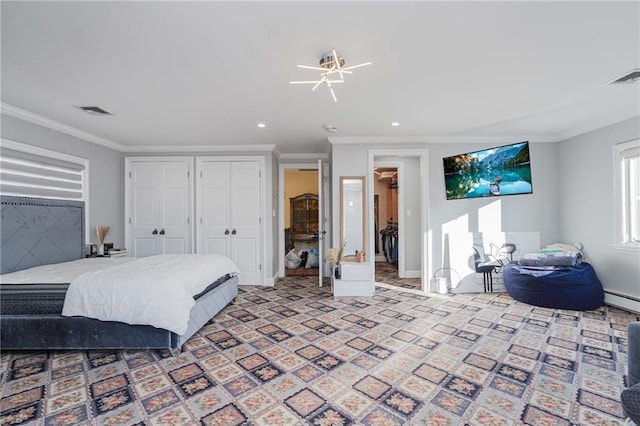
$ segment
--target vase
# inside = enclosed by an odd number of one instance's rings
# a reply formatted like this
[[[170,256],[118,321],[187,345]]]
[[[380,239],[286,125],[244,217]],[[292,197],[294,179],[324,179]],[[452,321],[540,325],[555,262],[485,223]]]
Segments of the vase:
[[[337,262],[335,268],[335,278],[337,279],[341,279],[341,271],[340,262]]]
[[[97,245],[97,255],[99,256],[103,256],[104,254],[104,244],[99,242]]]

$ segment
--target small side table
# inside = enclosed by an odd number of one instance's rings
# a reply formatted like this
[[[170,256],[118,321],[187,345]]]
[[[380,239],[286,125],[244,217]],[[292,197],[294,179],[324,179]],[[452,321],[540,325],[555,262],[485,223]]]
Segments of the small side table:
[[[128,254],[126,250],[122,251],[115,252],[111,251],[109,252],[109,256],[113,258],[126,257],[128,256]]]
[[[341,279],[335,279],[335,272],[332,276],[332,285],[334,298],[343,297],[369,297],[373,296],[375,288],[373,280],[372,269],[370,263],[340,262]]]

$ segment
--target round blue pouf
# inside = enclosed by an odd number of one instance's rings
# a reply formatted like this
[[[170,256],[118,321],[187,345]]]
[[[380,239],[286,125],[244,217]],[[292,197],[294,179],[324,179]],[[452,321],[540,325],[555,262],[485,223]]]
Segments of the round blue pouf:
[[[604,291],[601,283],[598,279],[592,266],[588,263],[583,262],[575,266],[557,267],[551,272],[522,266],[516,263],[508,264],[503,270],[503,276],[507,292],[517,301],[537,306],[551,308],[571,310],[593,310],[599,308],[604,303]]]

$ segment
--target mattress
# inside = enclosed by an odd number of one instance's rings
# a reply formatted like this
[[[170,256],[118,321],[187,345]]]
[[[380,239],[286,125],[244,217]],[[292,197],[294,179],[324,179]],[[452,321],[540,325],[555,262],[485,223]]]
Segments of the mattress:
[[[0,315],[57,315],[61,314],[67,289],[70,282],[82,273],[105,269],[117,264],[121,264],[133,260],[133,258],[88,258],[68,262],[39,266],[12,273],[0,275]]]
[[[68,287],[73,280],[84,273],[105,270],[117,265],[122,265],[134,261],[136,258],[88,258],[62,263],[39,266],[16,272],[0,275],[0,315],[61,315]],[[204,294],[212,290],[231,277],[230,273],[226,274],[215,281],[194,297],[195,301]]]
[[[69,283],[40,283],[6,284],[0,284],[0,316],[7,315],[61,315],[67,290]],[[231,274],[227,274],[210,284],[204,291],[193,297],[197,300],[206,293],[216,288],[224,282],[231,278]]]

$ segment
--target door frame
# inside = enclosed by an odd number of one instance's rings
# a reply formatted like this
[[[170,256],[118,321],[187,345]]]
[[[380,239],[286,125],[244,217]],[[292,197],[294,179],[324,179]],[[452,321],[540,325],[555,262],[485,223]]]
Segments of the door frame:
[[[374,217],[374,190],[373,186],[375,157],[380,157],[384,156],[393,157],[419,157],[421,208],[421,231],[422,241],[420,249],[421,253],[421,289],[425,292],[429,291],[429,278],[432,274],[433,267],[432,244],[432,237],[433,233],[430,228],[429,222],[430,216],[428,209],[429,203],[429,175],[428,171],[429,161],[429,149],[372,149],[368,150],[367,173],[369,183],[367,189],[367,218],[368,236],[375,231],[373,223]],[[375,247],[373,239],[370,238],[368,252],[374,254]],[[375,274],[375,262],[371,262],[372,274]],[[401,186],[399,189],[399,210],[400,204]],[[403,183],[399,181],[399,186]]]
[[[320,176],[323,170],[318,169],[318,164],[317,160],[315,162],[299,163],[280,163],[279,166],[278,189],[278,209],[279,213],[278,222],[278,272],[277,277],[281,278],[285,277],[285,258],[286,254],[284,254],[285,244],[284,238],[285,220],[285,188],[284,175],[286,169],[315,169]],[[319,192],[319,186],[315,188]],[[322,158],[323,164],[326,160]],[[318,194],[319,198],[322,194]],[[319,214],[321,217],[321,213],[319,210]],[[325,245],[327,240],[325,239]]]
[[[405,245],[406,239],[401,237],[405,235],[405,222],[404,215],[399,213],[405,211],[405,202],[404,189],[403,185],[405,184],[404,167],[404,163],[397,161],[377,161],[374,156],[374,167],[393,167],[397,169],[398,179],[397,177],[398,187],[398,216],[396,220],[398,224],[398,233],[401,238],[399,239],[398,252],[398,278],[406,278],[406,272],[405,259],[406,247]],[[375,243],[374,248],[370,253],[374,253],[374,268],[375,266]],[[375,181],[375,172],[372,177]],[[375,233],[375,223],[373,229]],[[373,198],[371,202],[373,204]]]
[[[185,161],[188,167],[188,172],[189,186],[188,190],[189,198],[189,219],[190,245],[191,253],[195,253],[195,222],[194,215],[195,211],[194,184],[194,157],[190,156],[126,156],[125,161],[124,208],[124,213],[125,247],[132,247],[131,235],[132,217],[130,197],[131,195],[131,166],[133,162],[158,162]]]

